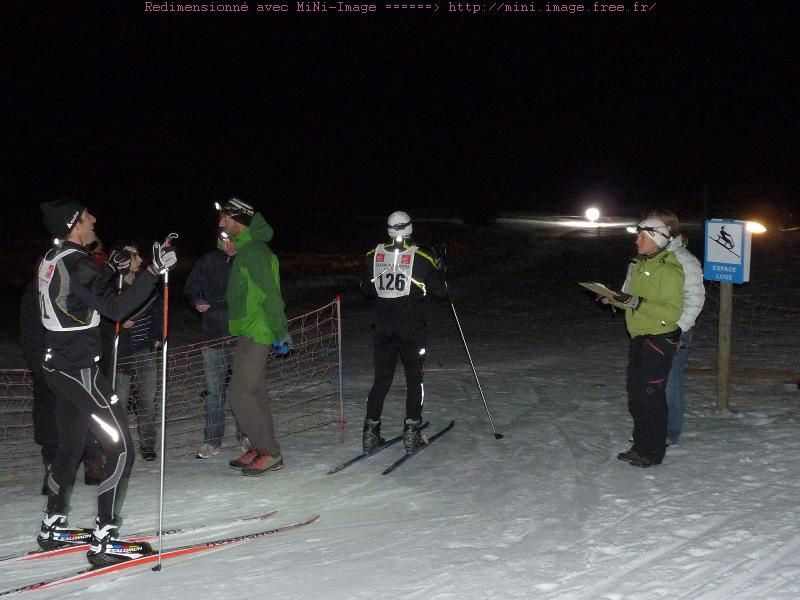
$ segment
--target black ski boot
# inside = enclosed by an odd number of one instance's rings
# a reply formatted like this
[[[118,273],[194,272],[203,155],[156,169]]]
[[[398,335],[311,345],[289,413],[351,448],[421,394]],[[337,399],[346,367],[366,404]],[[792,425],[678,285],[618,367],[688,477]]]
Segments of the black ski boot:
[[[75,545],[87,544],[91,538],[92,530],[85,528],[69,528],[66,515],[56,514],[46,516],[42,521],[40,532],[37,537],[37,541],[40,547],[44,550],[53,550],[59,548]]]
[[[426,438],[420,428],[422,421],[410,419],[406,418],[403,433],[403,440],[405,447],[406,454],[411,454],[428,443]]]
[[[381,424],[380,420],[374,421],[368,418],[365,418],[363,429],[362,444],[362,448],[364,452],[368,452],[376,448],[385,442],[385,439],[381,438],[380,435]]]
[[[145,542],[131,542],[118,539],[118,532],[115,525],[109,524],[102,526],[98,524],[91,533],[90,549],[87,553],[87,558],[92,567],[104,567],[153,554],[152,546]]]

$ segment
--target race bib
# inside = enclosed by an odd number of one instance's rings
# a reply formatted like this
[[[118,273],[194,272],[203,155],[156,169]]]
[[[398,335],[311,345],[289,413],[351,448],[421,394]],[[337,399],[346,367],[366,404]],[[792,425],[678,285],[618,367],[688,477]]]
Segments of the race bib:
[[[52,259],[45,258],[40,264],[38,274],[38,282],[41,318],[43,326],[50,331],[70,331],[87,329],[98,326],[100,321],[100,314],[95,310],[89,310],[87,321],[81,321],[68,313],[65,308],[58,310],[54,304],[54,300],[56,304],[62,307],[69,292],[69,280],[66,272],[67,280],[60,280],[60,288],[56,293],[54,299],[51,294],[50,287],[54,275],[58,267],[58,262],[64,257],[79,250],[71,249],[57,253]]]
[[[417,247],[412,246],[402,251],[388,250],[382,245],[378,245],[374,254],[374,260],[373,281],[377,295],[381,298],[396,298],[410,295],[414,260]]]

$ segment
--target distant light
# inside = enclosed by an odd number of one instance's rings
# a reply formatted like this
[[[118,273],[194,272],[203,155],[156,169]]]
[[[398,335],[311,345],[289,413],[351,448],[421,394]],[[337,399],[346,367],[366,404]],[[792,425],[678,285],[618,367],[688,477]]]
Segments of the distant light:
[[[497,218],[497,223],[506,223],[510,225],[522,225],[536,227],[550,227],[554,226],[575,229],[622,229],[631,223],[629,220],[615,219],[612,217],[606,217],[601,221],[591,223],[583,216],[572,216],[554,215],[552,216],[543,216],[534,218],[523,216],[502,216]]]
[[[592,222],[597,221],[600,216],[600,212],[596,207],[591,207],[586,210],[585,215],[588,220]]]
[[[754,221],[746,221],[746,230],[749,232],[759,234],[764,233],[767,231],[766,227],[759,223]]]
[[[214,202],[214,206],[216,211],[219,212],[222,210],[222,207],[219,202]]]

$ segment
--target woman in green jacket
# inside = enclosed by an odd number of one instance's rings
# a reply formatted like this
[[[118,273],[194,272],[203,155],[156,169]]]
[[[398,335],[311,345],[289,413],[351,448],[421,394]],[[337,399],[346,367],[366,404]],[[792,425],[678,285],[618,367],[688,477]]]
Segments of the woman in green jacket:
[[[628,451],[619,453],[617,458],[634,466],[645,467],[661,464],[666,451],[667,408],[665,390],[674,355],[679,343],[681,331],[677,324],[683,307],[684,272],[674,254],[665,250],[671,239],[669,228],[662,220],[650,218],[638,223],[636,240],[637,254],[630,271],[630,280],[625,300],[614,304],[625,310],[626,324],[631,337],[627,378],[628,407],[634,422],[633,445]]]

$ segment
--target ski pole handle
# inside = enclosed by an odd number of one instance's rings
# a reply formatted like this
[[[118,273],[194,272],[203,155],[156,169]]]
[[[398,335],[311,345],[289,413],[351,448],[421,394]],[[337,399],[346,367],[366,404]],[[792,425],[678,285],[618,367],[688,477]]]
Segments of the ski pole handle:
[[[171,243],[173,239],[177,239],[179,238],[179,234],[172,232],[174,233],[169,233],[165,239],[165,240],[161,246],[167,248],[171,247]]]

